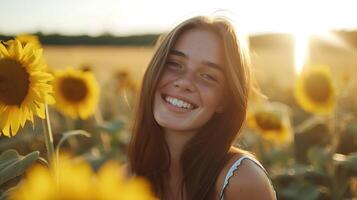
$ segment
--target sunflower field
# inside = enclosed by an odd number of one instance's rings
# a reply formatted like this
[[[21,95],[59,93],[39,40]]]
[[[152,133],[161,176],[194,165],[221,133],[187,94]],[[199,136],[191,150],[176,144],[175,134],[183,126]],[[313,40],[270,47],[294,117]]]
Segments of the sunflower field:
[[[126,150],[130,137],[131,120],[143,73],[154,51],[154,47],[78,46],[43,46],[36,36],[23,34],[0,43],[0,199],[127,199],[154,199],[147,182],[139,177],[131,178],[125,177]],[[310,47],[309,58],[305,60],[299,72],[294,71],[293,48],[273,47],[252,43],[250,47],[254,80],[254,87],[251,92],[246,121],[243,129],[236,140],[235,145],[251,152],[259,159],[267,170],[277,193],[278,199],[337,199],[357,199],[357,93],[357,82],[354,78],[357,73],[357,47],[316,48],[317,45]]]

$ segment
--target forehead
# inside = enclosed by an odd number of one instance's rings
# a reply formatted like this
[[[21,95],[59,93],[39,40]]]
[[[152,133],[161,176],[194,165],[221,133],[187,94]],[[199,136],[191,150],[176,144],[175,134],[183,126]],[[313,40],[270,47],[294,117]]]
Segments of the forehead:
[[[222,40],[217,33],[207,29],[199,28],[193,28],[195,29],[190,29],[183,32],[178,38],[173,48],[176,50],[180,51],[187,55],[189,59],[200,61],[206,61],[215,63],[219,65],[223,65],[223,59],[224,53],[222,44]]]

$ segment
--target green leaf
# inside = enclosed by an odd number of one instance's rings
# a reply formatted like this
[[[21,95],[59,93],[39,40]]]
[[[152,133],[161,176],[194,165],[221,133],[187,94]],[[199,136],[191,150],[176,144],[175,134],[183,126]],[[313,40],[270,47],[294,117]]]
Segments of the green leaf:
[[[11,179],[20,175],[29,167],[39,158],[39,151],[35,151],[30,153],[25,156],[21,156],[14,150],[10,150],[8,151],[3,153],[1,158],[8,158],[9,160],[8,159],[5,166],[5,163],[0,171],[0,186],[4,183]]]
[[[9,194],[14,190],[16,189],[16,185],[15,187],[13,187],[7,190],[2,193],[0,193],[0,200],[4,200],[8,199]]]
[[[352,152],[357,152],[357,124],[356,122],[352,122],[348,124],[345,129],[342,133],[340,137],[339,145],[337,151],[337,153],[346,154],[348,154]]]
[[[89,137],[91,137],[91,135],[87,132],[83,130],[73,130],[71,131],[65,132],[59,142],[56,147],[56,154],[59,155],[59,152],[60,148],[62,145],[68,138],[73,137],[79,135]]]
[[[295,146],[295,158],[298,163],[302,163],[306,164],[309,162],[308,159],[308,150],[312,147],[317,146],[322,147],[326,147],[330,145],[332,139],[329,133],[328,127],[325,124],[321,123],[320,124],[316,123],[315,122],[314,126],[310,126],[309,129],[305,129],[301,132],[295,135],[294,148]]]
[[[324,148],[316,146],[312,146],[308,151],[308,158],[310,162],[316,169],[324,171],[322,170],[330,163],[332,156],[332,155],[328,148]]]
[[[115,134],[121,130],[121,129],[124,128],[125,123],[120,120],[113,120],[115,121],[105,122],[104,122],[98,125],[99,130],[101,130],[107,133],[111,134]]]
[[[295,130],[296,134],[298,134],[309,131],[315,127],[321,124],[324,124],[326,120],[324,118],[316,116],[313,116],[305,120],[300,124],[296,127],[295,126]]]
[[[0,155],[0,171],[6,167],[7,166],[14,162],[18,159],[19,159],[20,156],[19,155],[16,151],[16,150],[11,149],[9,150],[8,150],[4,152]]]
[[[288,186],[289,187],[283,188],[279,191],[279,196],[283,197],[285,199],[289,199],[298,200],[302,199],[307,200],[314,200],[318,198],[320,194],[319,187],[317,185],[302,181],[297,181],[292,183]]]
[[[348,124],[348,125],[346,129],[346,132],[347,134],[356,136],[357,134],[357,123],[352,123]]]
[[[304,184],[300,189],[300,198],[306,200],[314,200],[318,199],[320,193],[319,188],[317,185],[308,184]]]

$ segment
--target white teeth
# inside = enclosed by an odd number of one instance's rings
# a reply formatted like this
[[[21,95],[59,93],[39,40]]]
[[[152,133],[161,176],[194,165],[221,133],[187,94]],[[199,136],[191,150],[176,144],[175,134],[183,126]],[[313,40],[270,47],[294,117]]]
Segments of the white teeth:
[[[194,106],[190,104],[190,103],[182,101],[183,100],[178,99],[168,96],[166,96],[165,99],[167,102],[177,107],[188,109],[192,109],[193,107]]]

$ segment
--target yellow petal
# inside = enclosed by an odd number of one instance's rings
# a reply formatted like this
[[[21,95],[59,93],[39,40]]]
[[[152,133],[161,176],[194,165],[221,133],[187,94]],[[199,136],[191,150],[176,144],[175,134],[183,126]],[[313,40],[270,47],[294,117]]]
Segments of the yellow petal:
[[[36,70],[36,66],[38,63],[41,57],[42,52],[33,52],[33,54],[24,61],[26,63],[24,64],[30,66],[27,68],[30,68]]]
[[[51,74],[42,72],[32,72],[30,77],[32,81],[33,80],[37,80],[43,82],[47,82],[53,80],[54,77]]]
[[[31,113],[27,116],[27,120],[31,121],[34,126],[34,120],[32,111],[28,111]]]
[[[24,46],[23,50],[23,54],[25,55],[29,55],[33,53],[32,52],[34,48],[33,44],[32,43],[28,43]]]
[[[20,112],[20,116],[19,118],[21,125],[21,127],[23,127],[26,121],[28,113],[28,111],[27,107],[22,107]]]
[[[9,55],[8,51],[4,45],[0,43],[0,53],[6,57],[9,57]]]
[[[10,55],[17,60],[20,60],[22,57],[22,47],[21,43],[17,40],[13,40],[12,45],[10,45],[9,50]]]
[[[10,134],[10,123],[9,123],[5,124],[5,125],[2,130],[3,134],[8,137],[12,136]]]
[[[45,98],[46,103],[48,104],[52,104],[56,103],[56,102],[53,96],[51,95],[46,95]]]
[[[15,111],[14,113],[13,111],[12,118],[11,129],[11,133],[13,136],[16,135],[17,131],[18,131],[20,126],[20,122],[19,117],[20,119],[19,112],[20,111]]]
[[[8,111],[3,111],[0,115],[0,129],[1,129],[5,126],[8,121],[8,117],[9,113]]]
[[[45,108],[44,104],[39,104],[39,107],[36,108],[36,112],[37,114],[40,118],[45,119],[46,115],[45,114]]]
[[[40,91],[44,91],[44,90],[48,91],[52,91],[53,88],[52,85],[45,83],[37,83],[35,87],[39,87],[40,89]]]

